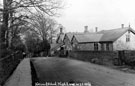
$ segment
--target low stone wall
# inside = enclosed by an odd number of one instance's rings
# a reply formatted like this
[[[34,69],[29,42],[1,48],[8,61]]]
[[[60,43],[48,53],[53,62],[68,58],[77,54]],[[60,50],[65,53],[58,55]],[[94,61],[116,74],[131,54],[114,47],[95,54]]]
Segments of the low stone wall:
[[[121,51],[121,56],[122,54],[121,58],[121,62],[122,66],[123,64],[131,66],[133,68],[135,68],[135,51],[132,50],[128,51],[130,50],[126,51],[128,50],[124,51]],[[119,57],[120,57],[120,56],[119,55]]]
[[[4,83],[6,80],[12,73],[20,62],[22,60],[20,59],[24,59],[23,58],[22,52],[15,52],[14,54],[10,55],[7,56],[7,57],[0,59],[0,85],[4,84]]]
[[[124,54],[127,59],[134,59],[135,61],[135,51],[131,50],[129,51],[124,51]]]
[[[116,51],[72,51],[69,53],[69,57],[75,59],[86,61],[87,61],[99,64],[113,65],[116,58],[118,58],[118,52]]]

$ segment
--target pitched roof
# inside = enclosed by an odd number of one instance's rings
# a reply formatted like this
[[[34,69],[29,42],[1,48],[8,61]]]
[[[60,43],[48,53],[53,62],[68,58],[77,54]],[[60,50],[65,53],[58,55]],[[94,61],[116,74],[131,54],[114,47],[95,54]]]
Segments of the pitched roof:
[[[103,34],[98,34],[94,33],[96,34],[88,34],[74,35],[74,36],[77,40],[79,43],[86,43],[95,42],[99,42]]]
[[[62,40],[63,41],[65,34],[59,34],[57,40],[56,38],[56,42],[57,44],[59,40]]]
[[[129,30],[135,33],[135,32],[132,28],[128,27],[124,27],[126,28],[120,28],[109,30],[103,30],[99,32],[96,33],[101,34],[103,34],[102,39],[101,37],[100,42],[104,42],[106,41],[110,42],[108,41],[112,42],[115,41],[120,37],[126,32]]]
[[[74,34],[74,36],[77,40],[79,43],[89,43],[92,42],[90,43],[95,42],[114,42],[115,41],[125,33],[129,30],[134,33],[135,33],[135,32],[132,28],[128,27],[124,27],[126,28],[120,28],[109,30],[103,30],[96,33],[82,34]]]
[[[68,32],[70,33],[66,33],[65,36],[67,36],[70,41],[72,40],[73,35],[80,35],[85,33],[76,33],[72,32],[74,33]]]
[[[51,45],[51,49],[49,50],[53,51],[56,50],[62,46],[63,44],[64,43],[58,44],[60,43],[54,43],[52,44]]]

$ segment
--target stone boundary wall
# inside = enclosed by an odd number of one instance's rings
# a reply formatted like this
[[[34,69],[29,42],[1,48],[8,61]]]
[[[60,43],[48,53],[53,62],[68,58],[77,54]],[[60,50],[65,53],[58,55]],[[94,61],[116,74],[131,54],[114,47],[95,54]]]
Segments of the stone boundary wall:
[[[131,50],[130,51],[126,50],[125,52],[124,50],[124,54],[127,59],[132,59],[133,60],[134,59],[135,61],[135,51]]]
[[[118,59],[118,52],[116,51],[72,51],[70,52],[69,53],[69,57],[75,59],[86,61],[99,64],[113,65],[114,63],[114,61],[117,57]]]
[[[74,59],[83,60],[81,61],[86,61],[99,64],[112,65],[123,65],[125,64],[130,66],[134,66],[135,64],[135,50],[125,50],[121,51],[70,51],[69,53],[69,57]],[[123,52],[122,55],[119,53]]]
[[[13,72],[17,66],[23,58],[22,52],[18,51],[14,53],[5,57],[5,58],[0,59],[0,85],[3,85],[4,83]]]

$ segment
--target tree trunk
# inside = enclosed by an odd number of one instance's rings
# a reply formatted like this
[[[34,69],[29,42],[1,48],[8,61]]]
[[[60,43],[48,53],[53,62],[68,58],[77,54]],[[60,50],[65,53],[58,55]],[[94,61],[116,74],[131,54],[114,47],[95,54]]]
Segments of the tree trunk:
[[[6,43],[7,46],[7,41],[8,27],[8,21],[9,15],[7,7],[7,0],[3,0],[3,24],[0,30],[1,34],[1,41],[0,39],[1,43]]]
[[[2,44],[4,42],[8,48],[8,36],[9,32],[8,29],[9,23],[8,25],[9,21],[9,16],[10,12],[9,8],[11,8],[11,6],[12,0],[3,0],[3,25],[1,29],[1,38]]]

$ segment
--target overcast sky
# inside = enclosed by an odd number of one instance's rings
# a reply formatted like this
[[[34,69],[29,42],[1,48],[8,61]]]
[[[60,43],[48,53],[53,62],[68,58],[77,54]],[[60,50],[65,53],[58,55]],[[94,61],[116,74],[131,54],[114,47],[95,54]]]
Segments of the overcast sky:
[[[125,24],[125,26],[128,26],[130,22],[131,27],[135,29],[135,0],[66,0],[66,4],[65,8],[61,14],[62,16],[58,18],[55,19],[64,26],[67,32],[79,32],[84,31],[84,26],[86,25],[88,26],[90,31],[94,31],[94,28],[97,27],[98,27],[99,30],[108,29],[112,29],[121,27],[121,24]]]
[[[132,28],[135,28],[135,0],[67,0],[67,5],[64,11],[63,12],[61,17],[57,19],[59,22],[60,23],[65,27],[67,32],[74,32],[72,31],[79,32],[84,31],[84,26],[86,25],[88,26],[90,31],[93,31],[96,26],[97,28],[98,26],[99,30],[108,29],[113,29],[121,27],[121,24],[125,24],[125,26],[128,26],[130,22],[130,24]]]

